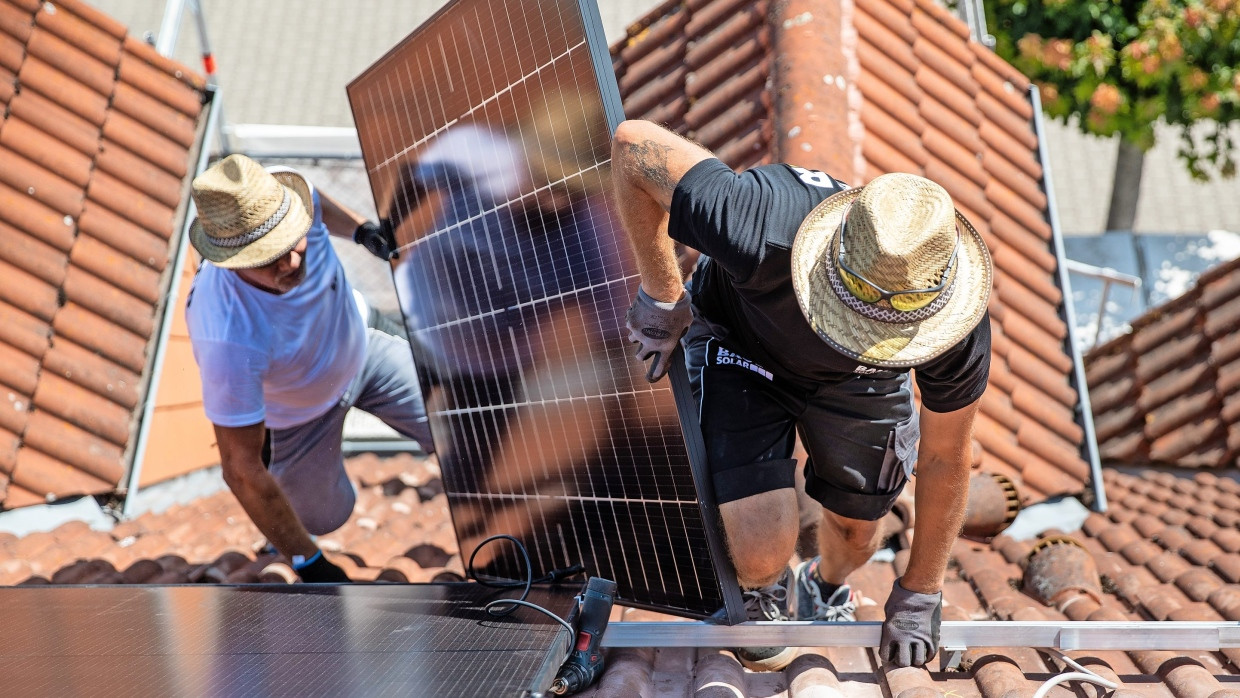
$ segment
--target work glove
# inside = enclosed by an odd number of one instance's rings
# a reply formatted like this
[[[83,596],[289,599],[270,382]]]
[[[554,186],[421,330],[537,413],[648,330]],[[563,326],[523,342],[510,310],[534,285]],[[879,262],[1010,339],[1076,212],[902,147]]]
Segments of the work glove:
[[[362,245],[369,251],[381,260],[386,261],[399,257],[399,252],[394,241],[386,227],[371,221],[365,221],[356,228],[353,237],[354,242]]]
[[[342,568],[329,561],[319,550],[311,557],[299,563],[294,557],[293,567],[304,583],[347,583],[351,581]]]
[[[642,362],[654,357],[646,376],[648,382],[655,383],[667,373],[671,359],[680,340],[687,331],[692,321],[689,295],[685,293],[679,301],[672,303],[657,301],[650,296],[639,286],[635,299],[626,315],[626,325],[629,332],[628,340],[639,345],[636,355]]]
[[[930,594],[919,593],[906,590],[897,579],[893,584],[892,590],[885,606],[885,620],[883,624],[879,652],[883,660],[901,667],[924,665],[937,653],[941,618],[942,600],[941,592]]]

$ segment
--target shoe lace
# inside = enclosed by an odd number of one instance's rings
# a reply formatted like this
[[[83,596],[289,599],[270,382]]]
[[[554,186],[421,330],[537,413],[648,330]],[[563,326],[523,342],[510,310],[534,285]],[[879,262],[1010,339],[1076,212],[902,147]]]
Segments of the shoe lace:
[[[772,585],[755,589],[743,590],[744,605],[747,613],[747,617],[751,620],[787,620],[786,611],[787,590],[784,585],[776,583]]]
[[[857,605],[851,590],[846,587],[841,587],[828,602],[823,604],[822,614],[825,621],[854,621]],[[839,596],[844,596],[843,600],[838,603],[830,604]],[[818,594],[816,598],[820,600],[822,595]]]
[[[815,619],[829,621],[854,621],[857,605],[849,587],[845,586],[839,587],[829,600],[824,600],[819,586],[811,578],[812,571],[807,568],[806,573],[799,576],[797,581],[801,591],[806,592],[811,600]],[[837,603],[831,603],[842,595],[843,599]]]

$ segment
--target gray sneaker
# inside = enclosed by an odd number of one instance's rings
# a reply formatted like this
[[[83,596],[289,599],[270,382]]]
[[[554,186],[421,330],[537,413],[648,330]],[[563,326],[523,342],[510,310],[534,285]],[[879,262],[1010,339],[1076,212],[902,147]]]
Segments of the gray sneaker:
[[[748,621],[782,621],[789,620],[787,583],[790,574],[786,571],[784,576],[778,581],[770,586],[742,591]],[[796,648],[778,647],[744,647],[733,650],[744,667],[758,671],[780,671],[789,664],[796,655]]]
[[[788,606],[792,618],[797,620],[856,621],[855,611],[857,607],[856,598],[849,585],[845,584],[838,588],[824,601],[821,587],[813,577],[813,572],[819,560],[816,556],[811,560],[800,563],[793,571],[788,597]]]

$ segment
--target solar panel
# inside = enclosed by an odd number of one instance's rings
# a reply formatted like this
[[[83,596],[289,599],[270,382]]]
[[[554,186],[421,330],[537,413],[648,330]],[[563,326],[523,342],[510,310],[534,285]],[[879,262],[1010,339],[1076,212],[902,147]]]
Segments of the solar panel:
[[[570,632],[542,613],[522,608],[503,618],[488,616],[482,604],[500,595],[473,583],[461,584],[306,586],[188,586],[12,587],[0,589],[0,670],[7,696],[77,696],[98,693],[104,682],[134,696],[520,696],[546,693],[573,640]],[[564,617],[574,606],[579,587],[533,587],[528,600]]]
[[[683,365],[676,368],[670,380],[651,386],[622,336],[623,317],[639,281],[611,199],[608,165],[611,135],[623,115],[596,8],[591,1],[460,0],[450,3],[351,83],[348,91],[377,208],[401,248],[392,270],[419,372],[459,544],[466,555],[489,534],[513,534],[527,546],[538,575],[580,564],[591,574],[617,581],[619,601],[702,618],[726,607],[731,621],[744,619],[739,591],[720,543],[710,487],[703,488],[701,439]],[[510,546],[496,545],[478,554],[479,568],[487,574],[518,579],[525,570]]]

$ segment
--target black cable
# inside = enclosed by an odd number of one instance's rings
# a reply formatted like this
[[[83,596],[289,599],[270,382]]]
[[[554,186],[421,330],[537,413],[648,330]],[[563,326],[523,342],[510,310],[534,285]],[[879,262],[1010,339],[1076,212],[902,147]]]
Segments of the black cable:
[[[480,585],[493,588],[509,588],[524,587],[521,596],[516,599],[496,599],[484,605],[484,610],[493,617],[503,617],[511,614],[519,606],[531,608],[548,616],[568,630],[570,638],[575,635],[575,631],[567,621],[551,611],[534,603],[525,601],[535,580],[540,583],[553,581],[579,573],[584,569],[582,565],[574,565],[564,570],[554,570],[538,580],[533,579],[532,562],[524,545],[515,537],[505,534],[498,534],[486,538],[476,546],[469,559],[466,570],[468,576],[476,580]],[[478,553],[486,544],[501,539],[511,541],[517,548],[525,564],[526,578],[524,582],[492,579],[484,579],[478,575],[474,567],[474,561]],[[572,654],[573,649],[571,640],[565,660]],[[576,598],[579,604],[581,599],[579,594]],[[507,605],[505,609],[498,608]]]
[[[486,538],[476,546],[469,559],[466,570],[468,576],[477,580],[480,585],[493,588],[512,588],[520,586],[524,588],[519,600],[523,601],[527,598],[533,582],[533,574],[532,563],[525,547],[516,537],[506,534],[498,534]],[[526,577],[524,582],[493,580],[485,580],[478,575],[474,567],[474,561],[478,553],[486,544],[499,539],[505,539],[511,541],[517,548],[525,564]],[[491,608],[492,604],[501,603],[507,600],[502,601],[487,603],[486,610],[490,615],[500,617],[508,615],[516,608],[515,604],[505,611],[496,614]]]

